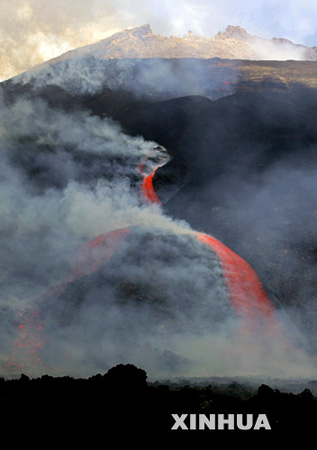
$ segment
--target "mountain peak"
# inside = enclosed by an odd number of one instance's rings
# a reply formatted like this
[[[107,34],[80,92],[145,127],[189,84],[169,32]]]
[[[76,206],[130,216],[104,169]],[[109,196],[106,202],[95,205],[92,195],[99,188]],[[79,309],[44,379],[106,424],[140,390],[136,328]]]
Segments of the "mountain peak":
[[[249,36],[249,35],[245,29],[239,26],[236,26],[228,25],[224,32],[218,32],[215,37],[215,39],[244,39]]]
[[[129,34],[133,35],[136,37],[140,38],[144,38],[149,36],[153,36],[153,33],[151,28],[149,24],[144,24],[146,25],[139,26],[132,29],[126,30],[126,33]]]
[[[228,25],[224,33],[228,35],[237,35],[247,34],[246,30],[243,28],[239,26],[236,26]]]

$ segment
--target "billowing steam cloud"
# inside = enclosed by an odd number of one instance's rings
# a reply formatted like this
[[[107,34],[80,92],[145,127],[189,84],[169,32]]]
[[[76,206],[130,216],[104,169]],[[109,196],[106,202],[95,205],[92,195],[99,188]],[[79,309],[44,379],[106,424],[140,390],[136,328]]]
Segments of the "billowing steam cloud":
[[[190,0],[160,1],[159,3],[153,0],[135,0],[131,1],[97,0],[91,3],[80,0],[58,0],[51,2],[44,0],[13,0],[6,4],[3,0],[1,4],[0,25],[1,44],[0,49],[0,79],[6,79],[69,50],[98,41],[124,29],[150,23],[155,33],[166,35],[184,36],[189,29],[199,36],[212,37],[229,25],[240,25],[251,33],[271,40],[273,36],[286,38],[295,42],[311,46],[316,45],[316,33],[315,28],[316,6],[314,1],[285,0],[277,2],[273,0],[250,1],[240,0],[235,1],[225,0],[214,2],[207,0],[194,1]]]

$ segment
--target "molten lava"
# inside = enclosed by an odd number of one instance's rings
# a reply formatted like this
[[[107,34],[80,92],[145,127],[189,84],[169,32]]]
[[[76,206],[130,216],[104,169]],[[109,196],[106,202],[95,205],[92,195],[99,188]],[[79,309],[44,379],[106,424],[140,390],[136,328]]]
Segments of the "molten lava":
[[[101,266],[111,259],[112,254],[116,251],[130,231],[125,229],[119,229],[99,236],[85,244],[80,250],[78,259],[74,268],[65,278],[61,283],[47,290],[40,300],[41,304],[46,304],[57,299],[65,289],[68,284],[90,274],[95,271]],[[20,371],[24,369],[26,365],[39,368],[45,368],[40,357],[40,353],[45,343],[42,334],[43,327],[40,318],[40,310],[38,306],[36,309],[26,310],[21,313],[20,320],[18,327],[18,335],[13,345],[13,350],[11,360],[7,362],[6,366],[8,371]],[[16,364],[15,361],[21,361]]]
[[[37,307],[35,310],[29,311],[24,311],[21,315],[20,320],[22,323],[18,324],[18,335],[13,344],[12,357],[6,364],[7,370],[15,372],[18,371],[22,371],[26,366],[39,367],[44,367],[40,358],[40,352],[43,347],[44,343],[42,336],[42,324],[40,318],[40,311]]]
[[[148,201],[149,203],[156,204],[161,204],[160,200],[156,194],[153,187],[153,180],[155,173],[155,169],[151,174],[145,177],[142,186],[142,190],[145,197]]]
[[[265,324],[266,328],[269,328],[271,332],[277,333],[279,328],[275,318],[275,310],[274,306],[268,297],[256,273],[248,263],[222,243],[213,237],[202,233],[196,233],[196,236],[199,241],[209,246],[211,250],[217,254],[221,264],[229,293],[229,298],[241,321],[244,331],[256,331],[259,326]],[[157,165],[150,175],[144,177],[142,188],[145,198],[151,203],[160,203],[153,186],[153,178],[158,167]],[[143,164],[155,153],[155,149],[139,166],[139,170],[143,175]]]
[[[196,238],[201,242],[209,246],[217,255],[221,264],[229,293],[229,298],[239,317],[244,330],[254,332],[261,326],[269,327],[271,332],[279,333],[279,328],[275,319],[274,306],[268,297],[257,275],[250,265],[243,259],[218,240],[206,234],[199,233]]]
[[[150,158],[156,153],[156,149],[154,149],[152,153],[145,158],[145,159],[138,167],[138,168],[140,172],[143,176],[142,191],[143,195],[148,202],[148,203],[152,204],[156,204],[160,205],[161,201],[160,200],[155,192],[153,184],[153,179],[157,169],[161,166],[159,165],[158,165],[154,168],[150,174],[146,175],[144,173],[143,168],[145,164],[148,160]]]

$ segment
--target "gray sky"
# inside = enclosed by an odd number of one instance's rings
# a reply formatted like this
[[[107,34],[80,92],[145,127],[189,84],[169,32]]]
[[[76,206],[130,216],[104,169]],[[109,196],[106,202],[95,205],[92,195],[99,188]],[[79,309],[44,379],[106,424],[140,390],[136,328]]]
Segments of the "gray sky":
[[[273,37],[282,37],[310,46],[317,46],[317,0],[159,0],[71,0],[0,0],[0,79],[5,79],[73,48],[92,43],[124,29],[149,23],[156,34],[182,36],[189,30],[206,37],[212,37],[219,31],[223,31],[227,25],[238,25],[244,28],[250,33],[269,39]]]

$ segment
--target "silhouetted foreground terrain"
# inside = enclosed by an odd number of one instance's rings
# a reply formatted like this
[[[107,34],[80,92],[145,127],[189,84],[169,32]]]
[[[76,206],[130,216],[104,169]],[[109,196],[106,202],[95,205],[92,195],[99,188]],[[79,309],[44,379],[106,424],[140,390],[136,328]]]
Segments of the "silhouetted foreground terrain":
[[[146,431],[152,431],[152,437],[167,434],[175,436],[186,433],[208,436],[212,433],[246,434],[245,430],[227,430],[226,424],[223,430],[197,430],[185,431],[180,429],[176,431],[171,429],[174,424],[173,414],[224,414],[227,418],[227,414],[253,414],[255,419],[259,414],[266,414],[272,430],[248,430],[248,434],[256,433],[259,438],[264,434],[286,433],[288,436],[294,432],[304,437],[314,431],[316,415],[316,398],[308,388],[299,393],[283,392],[262,383],[257,389],[233,382],[226,385],[180,384],[173,383],[147,382],[147,375],[145,371],[130,364],[124,365],[120,364],[112,368],[104,375],[98,374],[86,379],[74,379],[68,376],[56,378],[46,375],[33,380],[22,374],[19,380],[0,380],[1,409],[3,430],[13,429],[13,431],[22,432],[29,430],[30,426],[49,431],[68,431],[71,423],[77,430],[88,430],[94,433],[131,430],[141,434]]]

